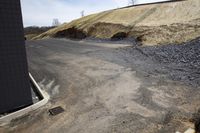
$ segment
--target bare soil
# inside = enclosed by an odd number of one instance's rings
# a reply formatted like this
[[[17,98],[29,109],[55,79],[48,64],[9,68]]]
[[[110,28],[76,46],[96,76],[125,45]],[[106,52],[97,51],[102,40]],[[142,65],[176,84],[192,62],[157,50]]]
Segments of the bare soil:
[[[145,5],[134,7],[119,9],[112,10],[90,15],[73,21],[48,31],[32,39],[41,39],[55,37],[72,38],[82,39],[88,37],[98,38],[103,39],[116,39],[116,37],[121,38],[136,38],[144,45],[154,45],[167,44],[171,43],[180,44],[184,42],[190,41],[198,37],[200,33],[200,0],[185,0],[187,1],[172,2],[150,5]]]
[[[194,40],[180,45],[172,45],[144,47],[130,44],[109,43],[105,41],[104,43],[95,43],[95,40],[91,41],[86,40],[82,41],[74,41],[62,39],[52,39],[37,41],[27,41],[27,52],[30,71],[39,84],[51,97],[48,105],[33,112],[28,115],[13,121],[7,127],[0,127],[0,131],[5,132],[30,132],[34,133],[41,132],[56,133],[54,132],[83,133],[93,132],[98,133],[170,133],[178,131],[182,132],[190,127],[193,128],[195,120],[199,117],[198,111],[200,107],[200,94],[199,81],[200,75],[199,71],[200,55],[199,49],[200,45],[200,38]],[[52,108],[58,106],[64,107],[65,112],[55,117],[49,116],[48,109]]]

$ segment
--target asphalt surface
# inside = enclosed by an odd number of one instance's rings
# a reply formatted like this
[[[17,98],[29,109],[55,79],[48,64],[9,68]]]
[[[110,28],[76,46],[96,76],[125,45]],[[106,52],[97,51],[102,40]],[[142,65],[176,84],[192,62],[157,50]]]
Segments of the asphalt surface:
[[[53,133],[57,132],[70,133],[110,133],[114,132],[121,133],[171,133],[177,131],[184,131],[188,128],[193,126],[192,120],[194,113],[200,108],[200,93],[199,88],[195,85],[191,85],[181,80],[170,78],[169,73],[171,73],[170,69],[161,63],[154,60],[153,56],[147,56],[147,52],[127,44],[117,44],[99,43],[84,41],[74,41],[62,39],[47,39],[49,40],[31,41],[26,42],[28,61],[30,71],[39,84],[51,97],[49,103],[44,107],[24,117],[14,121],[7,127],[0,129],[0,131],[31,132],[35,133],[40,132],[44,132]],[[48,115],[48,109],[58,106],[62,106],[65,110],[64,113],[54,116]]]

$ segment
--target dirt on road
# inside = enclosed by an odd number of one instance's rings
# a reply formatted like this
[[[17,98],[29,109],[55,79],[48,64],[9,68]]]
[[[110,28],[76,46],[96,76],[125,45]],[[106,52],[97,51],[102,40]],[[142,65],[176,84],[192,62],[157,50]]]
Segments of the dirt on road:
[[[30,71],[42,88],[50,94],[51,98],[48,104],[44,107],[20,119],[14,121],[6,127],[1,127],[0,131],[9,132],[26,132],[35,133],[40,132],[53,133],[57,132],[64,133],[149,133],[172,133],[176,131],[184,131],[188,128],[193,126],[194,115],[200,107],[200,90],[199,86],[200,82],[200,75],[199,71],[200,67],[200,39],[196,39],[190,42],[180,45],[173,45],[146,47],[139,47],[135,45],[129,44],[96,43],[93,41],[74,41],[62,39],[50,39],[38,41],[28,41],[26,45],[27,49],[27,53]],[[48,109],[57,106],[62,106],[65,110],[65,112],[56,116],[49,116]]]

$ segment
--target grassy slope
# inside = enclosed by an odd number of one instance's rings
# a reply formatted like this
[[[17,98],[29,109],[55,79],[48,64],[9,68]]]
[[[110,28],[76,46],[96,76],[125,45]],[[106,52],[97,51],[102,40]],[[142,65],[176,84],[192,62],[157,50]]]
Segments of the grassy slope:
[[[26,39],[29,40],[30,40],[35,37],[39,35],[40,34],[29,34],[25,35]]]
[[[64,24],[57,28],[48,31],[34,38],[34,39],[38,39],[51,37],[55,37],[57,33],[64,31],[72,27],[74,27],[79,30],[83,32],[88,36],[100,38],[110,38],[117,33],[122,32],[127,33],[127,37],[132,37],[137,38],[145,44],[148,45],[160,44],[171,43],[179,43],[187,41],[195,38],[200,35],[200,0],[188,0],[188,1],[172,3],[149,5],[120,9],[109,11],[104,12],[87,16],[80,19],[75,20],[67,24]]]

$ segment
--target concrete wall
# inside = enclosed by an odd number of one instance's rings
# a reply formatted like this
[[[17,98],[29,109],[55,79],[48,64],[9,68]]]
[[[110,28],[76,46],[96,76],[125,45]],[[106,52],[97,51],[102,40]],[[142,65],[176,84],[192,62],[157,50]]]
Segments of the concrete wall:
[[[18,109],[26,106],[32,104],[32,100],[30,87],[29,82],[28,72],[25,47],[24,38],[22,19],[20,3],[20,0],[1,0],[0,3],[0,114]]]

